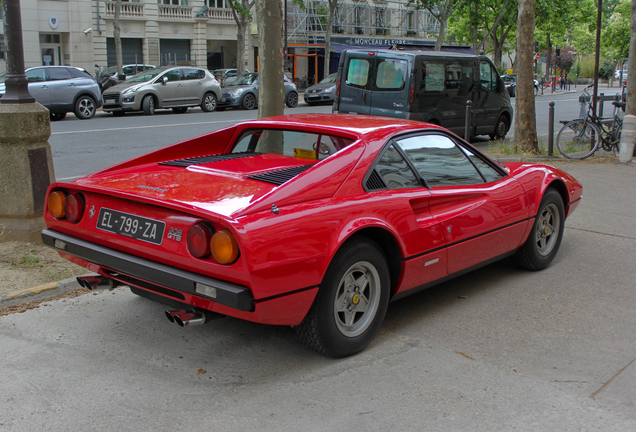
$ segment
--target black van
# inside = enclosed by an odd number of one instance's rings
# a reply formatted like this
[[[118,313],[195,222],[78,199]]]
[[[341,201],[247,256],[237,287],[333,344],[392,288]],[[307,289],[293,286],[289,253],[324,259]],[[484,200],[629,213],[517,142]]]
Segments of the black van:
[[[366,114],[417,120],[440,125],[464,137],[467,100],[472,100],[471,111],[470,136],[488,135],[493,139],[503,139],[512,124],[513,112],[509,95],[495,67],[487,57],[448,52],[372,50],[344,50],[340,59],[335,102],[333,108],[333,113],[349,113]]]

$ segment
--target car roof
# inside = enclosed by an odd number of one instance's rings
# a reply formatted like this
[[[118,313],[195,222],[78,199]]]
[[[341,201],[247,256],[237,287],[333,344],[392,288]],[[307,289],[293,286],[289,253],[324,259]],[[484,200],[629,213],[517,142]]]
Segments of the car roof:
[[[487,58],[486,56],[471,54],[457,52],[443,51],[414,50],[394,50],[384,49],[371,48],[367,49],[355,49],[347,50],[347,52],[357,52],[366,53],[370,52],[379,53],[384,53],[396,56],[412,57],[419,56],[447,57],[468,58]]]
[[[410,120],[375,116],[343,114],[292,114],[267,118],[244,123],[241,125],[299,128],[305,127],[320,130],[334,134],[356,135],[367,140],[373,140],[394,135],[398,133],[427,130],[446,130],[438,126],[431,124]]]

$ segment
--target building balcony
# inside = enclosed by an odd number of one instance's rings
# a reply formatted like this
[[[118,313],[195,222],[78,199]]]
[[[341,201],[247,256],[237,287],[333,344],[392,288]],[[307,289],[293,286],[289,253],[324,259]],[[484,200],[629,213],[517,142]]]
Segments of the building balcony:
[[[179,20],[193,20],[192,6],[171,5],[167,5],[160,4],[158,7],[158,19]]]
[[[144,3],[132,2],[121,2],[120,17],[123,18],[144,18]],[[114,17],[116,1],[105,1],[105,13],[107,18],[112,18]]]

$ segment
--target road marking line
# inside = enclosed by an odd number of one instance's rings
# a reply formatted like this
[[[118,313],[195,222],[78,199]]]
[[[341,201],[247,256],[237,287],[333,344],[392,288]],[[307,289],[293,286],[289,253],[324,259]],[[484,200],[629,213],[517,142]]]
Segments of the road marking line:
[[[109,131],[119,131],[123,129],[125,130],[142,129],[150,128],[169,127],[191,125],[204,125],[208,124],[229,123],[227,122],[236,123],[248,120],[220,120],[222,121],[201,122],[170,124],[155,125],[141,126],[122,128],[121,127],[117,128],[100,129],[88,130],[77,131],[55,132],[51,133],[51,135],[73,134],[84,133],[104,132]]]

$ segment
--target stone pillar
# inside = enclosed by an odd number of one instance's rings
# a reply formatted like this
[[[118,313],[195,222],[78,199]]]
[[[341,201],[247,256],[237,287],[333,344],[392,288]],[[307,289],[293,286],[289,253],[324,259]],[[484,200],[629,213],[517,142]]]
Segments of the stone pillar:
[[[636,116],[628,114],[624,116],[623,122],[623,126],[621,134],[621,140],[619,146],[619,162],[624,163],[630,162],[633,158],[634,146],[636,139]]]
[[[49,111],[34,100],[28,91],[28,82],[25,76],[20,8],[19,0],[4,0],[2,7],[5,18],[5,32],[7,51],[6,93],[0,100],[0,241],[40,241],[40,231],[44,226],[42,215],[45,203],[46,191],[55,178],[51,151],[48,141],[51,133],[50,126]]]
[[[50,134],[49,111],[37,102],[27,104],[0,104],[0,241],[19,241],[40,242],[40,230],[44,227],[43,213],[47,188],[55,179],[51,150],[48,141]]]
[[[196,60],[196,66],[207,69],[207,24],[209,19],[206,15],[205,17],[195,17],[196,22],[194,28],[194,37],[192,43],[192,53]]]

